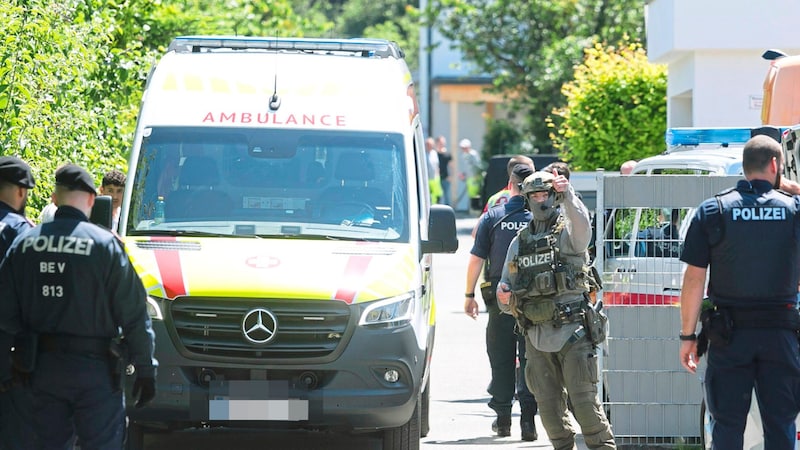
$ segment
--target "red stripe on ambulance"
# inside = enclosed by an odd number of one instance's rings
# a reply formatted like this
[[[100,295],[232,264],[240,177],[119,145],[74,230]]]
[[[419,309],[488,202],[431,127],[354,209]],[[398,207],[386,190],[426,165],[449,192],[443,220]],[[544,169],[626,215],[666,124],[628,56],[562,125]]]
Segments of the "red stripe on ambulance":
[[[353,302],[357,293],[357,287],[361,285],[361,280],[367,269],[372,258],[372,255],[354,255],[349,257],[343,274],[342,287],[339,288],[334,295],[334,299],[343,301],[349,305]]]
[[[179,251],[170,249],[154,249],[154,254],[162,282],[163,287],[167,297],[173,299],[178,296],[186,295],[187,292],[183,278]],[[165,236],[163,237],[152,237],[151,240],[157,242],[175,242],[176,238],[172,236]]]

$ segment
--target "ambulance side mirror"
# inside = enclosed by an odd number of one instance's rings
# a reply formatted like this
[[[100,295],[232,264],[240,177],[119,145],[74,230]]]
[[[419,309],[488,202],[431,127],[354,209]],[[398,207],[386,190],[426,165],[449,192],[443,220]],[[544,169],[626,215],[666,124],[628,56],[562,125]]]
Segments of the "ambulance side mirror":
[[[90,222],[104,227],[108,229],[112,228],[113,217],[112,204],[112,200],[111,196],[105,195],[96,196],[94,205],[91,211]]]
[[[428,225],[428,239],[421,242],[422,246],[422,253],[455,253],[458,248],[458,244],[455,214],[452,208],[447,205],[432,205],[430,209]]]

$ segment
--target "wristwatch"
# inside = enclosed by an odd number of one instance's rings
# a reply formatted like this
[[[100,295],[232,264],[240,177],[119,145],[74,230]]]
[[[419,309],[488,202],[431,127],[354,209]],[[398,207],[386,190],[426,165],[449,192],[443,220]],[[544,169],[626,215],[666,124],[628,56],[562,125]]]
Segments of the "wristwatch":
[[[688,335],[684,335],[680,333],[679,334],[679,340],[684,341],[696,341],[697,337],[696,333],[692,333]]]

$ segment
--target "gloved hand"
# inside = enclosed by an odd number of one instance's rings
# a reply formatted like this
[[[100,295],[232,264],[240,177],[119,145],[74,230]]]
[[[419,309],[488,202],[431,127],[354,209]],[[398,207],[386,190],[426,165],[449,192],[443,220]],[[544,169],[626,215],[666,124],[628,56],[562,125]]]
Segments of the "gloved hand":
[[[135,406],[137,409],[143,407],[153,399],[156,393],[155,380],[154,378],[142,377],[137,377],[133,385],[132,392],[132,396],[136,399]]]

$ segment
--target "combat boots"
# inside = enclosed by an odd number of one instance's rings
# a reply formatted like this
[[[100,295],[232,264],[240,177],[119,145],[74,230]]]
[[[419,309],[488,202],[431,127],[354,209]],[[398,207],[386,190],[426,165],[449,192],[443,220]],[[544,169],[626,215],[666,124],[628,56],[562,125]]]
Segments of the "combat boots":
[[[534,441],[538,439],[538,434],[535,427],[534,416],[530,415],[522,415],[520,420],[521,432],[521,439],[524,441]]]
[[[507,437],[511,435],[511,430],[510,432],[511,424],[511,415],[499,415],[492,424],[492,430],[500,437]]]

